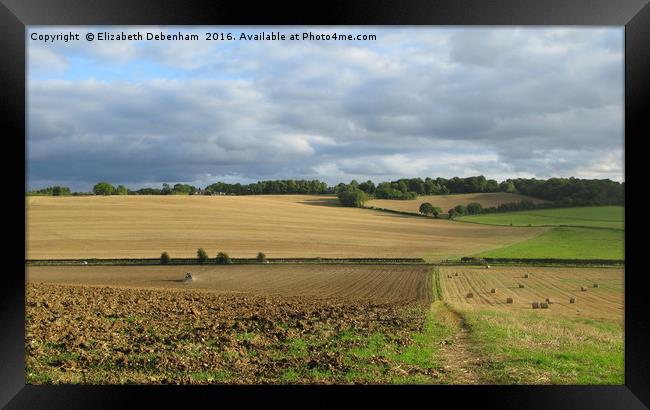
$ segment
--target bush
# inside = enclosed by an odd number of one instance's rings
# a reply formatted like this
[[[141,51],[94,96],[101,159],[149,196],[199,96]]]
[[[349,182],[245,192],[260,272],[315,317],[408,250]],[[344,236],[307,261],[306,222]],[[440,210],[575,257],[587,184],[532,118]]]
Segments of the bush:
[[[428,202],[425,202],[421,204],[419,208],[419,213],[426,215],[432,214],[433,209],[433,205],[432,204]]]
[[[483,209],[481,204],[479,203],[473,202],[475,203],[469,203],[466,208],[466,212],[470,215],[483,213],[482,212]]]
[[[207,262],[208,258],[208,254],[207,253],[203,248],[199,248],[197,251],[197,258],[199,262],[199,263],[203,264],[203,263]]]
[[[262,263],[267,261],[266,256],[264,253],[260,252],[257,255],[257,261],[262,262]]]
[[[342,205],[350,207],[362,207],[364,203],[368,200],[368,195],[363,191],[357,188],[353,188],[345,191],[339,192],[338,197]]]
[[[110,183],[103,181],[98,183],[93,187],[93,193],[96,195],[110,195],[115,191],[115,187],[113,187]]]
[[[217,265],[218,264],[231,264],[233,263],[231,259],[227,253],[223,252],[219,252],[216,258]]]
[[[160,263],[163,265],[167,265],[170,261],[171,260],[169,255],[167,252],[163,252],[160,257]]]

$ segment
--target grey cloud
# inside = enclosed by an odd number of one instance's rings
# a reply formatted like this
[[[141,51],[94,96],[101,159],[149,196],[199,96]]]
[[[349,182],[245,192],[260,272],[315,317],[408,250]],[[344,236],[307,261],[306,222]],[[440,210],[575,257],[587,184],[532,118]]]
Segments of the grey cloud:
[[[174,79],[160,78],[134,82],[80,79],[70,80],[31,79],[29,85],[28,128],[28,179],[32,185],[44,181],[71,181],[72,186],[84,186],[101,179],[138,184],[153,181],[209,181],[217,178],[249,180],[276,178],[318,177],[332,183],[352,179],[481,174],[499,179],[515,176],[599,175],[616,179],[622,178],[623,112],[622,31],[598,29],[492,29],[386,30],[382,44],[382,29],[366,29],[378,33],[381,41],[362,45],[351,43],[242,44],[218,49],[211,45],[195,44],[163,50],[159,45],[141,49],[125,45],[91,53],[81,46],[58,53],[37,51],[33,61],[52,59],[72,65],[75,53],[110,64],[110,55],[124,51],[125,57],[114,65],[120,71],[124,61],[143,61],[175,68],[178,74]],[[35,74],[44,68],[34,66]]]

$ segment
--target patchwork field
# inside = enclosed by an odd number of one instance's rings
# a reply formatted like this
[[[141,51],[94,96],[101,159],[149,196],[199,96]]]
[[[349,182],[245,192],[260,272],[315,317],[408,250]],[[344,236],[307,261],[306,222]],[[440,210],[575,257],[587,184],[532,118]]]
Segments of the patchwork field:
[[[621,384],[623,380],[623,270],[599,268],[469,267],[303,265],[230,266],[28,267],[26,305],[26,371],[29,384],[72,383],[120,384],[309,383],[544,384]],[[549,309],[532,309],[531,301],[543,301],[548,297],[552,302]],[[182,279],[186,270],[192,271],[197,281],[185,284]],[[513,297],[513,304],[506,304],[506,297]]]
[[[418,213],[420,205],[425,202],[429,202],[434,206],[440,207],[444,213],[457,205],[465,205],[475,202],[479,203],[484,207],[497,206],[504,203],[520,202],[526,200],[536,203],[545,202],[544,200],[513,193],[499,192],[495,193],[454,194],[450,195],[438,195],[420,196],[413,200],[399,200],[377,199],[369,201],[365,204],[368,206],[406,212]]]
[[[202,247],[214,258],[219,251],[225,251],[232,257],[253,257],[260,251],[271,257],[424,257],[434,260],[477,253],[519,242],[543,233],[547,228],[527,229],[460,223],[399,215],[339,206],[337,198],[330,196],[261,195],[257,196],[148,196],[26,197],[26,233],[27,259],[84,258],[123,258],[158,257],[162,251],[168,251],[171,257],[195,257],[197,248]]]

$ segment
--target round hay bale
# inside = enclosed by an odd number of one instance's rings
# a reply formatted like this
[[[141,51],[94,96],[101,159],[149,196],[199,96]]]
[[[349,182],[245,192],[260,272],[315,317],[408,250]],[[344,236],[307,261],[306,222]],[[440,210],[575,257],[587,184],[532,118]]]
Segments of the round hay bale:
[[[540,306],[539,302],[535,302],[537,301],[533,302],[532,303],[532,308],[534,309],[538,309]]]
[[[541,301],[540,306],[543,309],[547,309],[549,308],[549,304],[546,302],[542,302]]]
[[[548,298],[545,299],[546,303],[551,304],[553,303],[552,299]]]
[[[496,289],[494,288],[492,288],[490,292],[494,294],[495,292],[496,294]]]
[[[524,273],[524,278],[529,278],[529,274],[527,272],[525,275]]]
[[[587,288],[585,287],[581,287],[581,291],[585,292],[586,290],[587,292]]]
[[[454,276],[458,276],[458,273],[454,273]]]
[[[518,285],[519,288],[525,288],[525,285],[520,283]]]
[[[509,297],[506,299],[506,303],[508,304],[512,304],[513,302],[513,298]]]
[[[467,293],[466,298],[473,298],[473,293],[469,292],[471,293]]]
[[[448,274],[447,277],[448,278],[452,278],[452,275]]]
[[[569,303],[574,304],[572,303],[576,303],[576,298],[574,297],[570,297],[569,302]]]
[[[490,269],[490,265],[486,265],[486,269]]]
[[[192,282],[193,280],[193,274],[191,272],[187,272],[184,279],[185,282]]]
[[[599,287],[598,283],[594,283],[593,286],[593,288],[598,288]]]

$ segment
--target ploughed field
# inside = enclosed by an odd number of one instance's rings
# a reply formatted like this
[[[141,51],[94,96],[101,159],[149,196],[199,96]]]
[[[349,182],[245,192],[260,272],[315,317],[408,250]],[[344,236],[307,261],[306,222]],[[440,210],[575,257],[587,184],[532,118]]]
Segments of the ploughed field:
[[[26,370],[28,383],[131,383],[142,384],[179,383],[197,384],[214,383],[375,383],[432,382],[437,376],[436,363],[430,355],[421,360],[413,360],[412,354],[422,348],[412,335],[423,331],[433,292],[430,268],[390,266],[357,267],[339,266],[259,266],[162,268],[136,267],[67,267],[29,267],[28,272],[26,315]],[[194,271],[197,281],[190,283],[179,282],[186,270]]]
[[[312,383],[545,384],[623,384],[623,318],[624,270],[607,268],[433,266],[365,265],[320,265],[145,266],[28,266],[26,305],[26,377],[29,384],[68,383],[116,384]],[[542,302],[550,298],[549,309],[532,309],[532,301]],[[186,271],[193,272],[195,281],[184,282]]]
[[[474,202],[479,203],[484,207],[491,207],[506,203],[520,202],[526,200],[536,203],[547,202],[540,199],[518,194],[501,192],[495,193],[483,193],[461,194],[420,196],[412,200],[375,199],[367,202],[366,205],[374,207],[406,212],[418,213],[421,204],[427,202],[442,209],[444,213],[457,205],[466,205]]]
[[[340,206],[336,197],[297,195],[257,195],[253,196],[144,196],[26,197],[26,235],[27,259],[140,258],[156,258],[165,250],[173,257],[195,257],[198,247],[204,248],[212,259],[221,250],[233,257],[255,257],[259,251],[270,257],[424,257],[432,260],[469,255],[505,246],[540,235],[548,228],[521,229],[508,227],[458,223]]]

